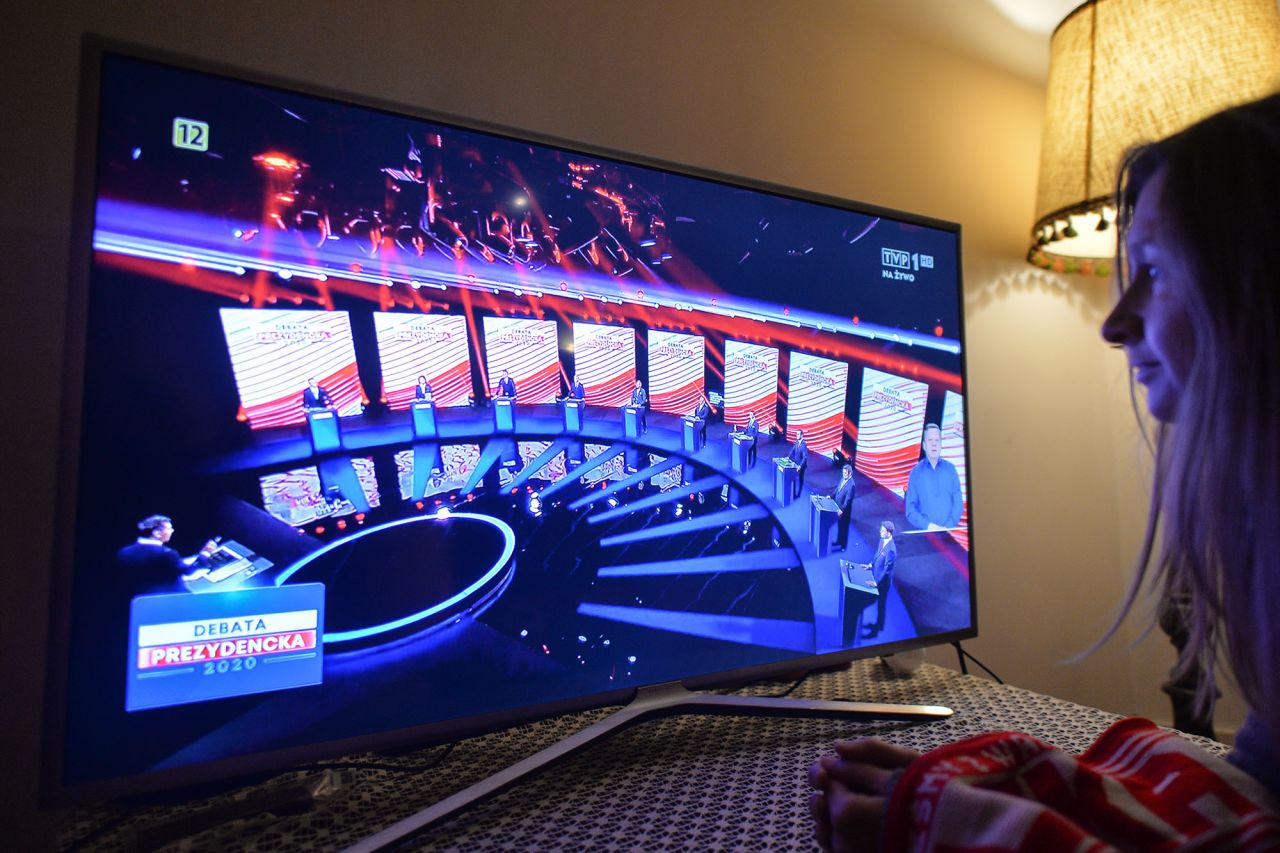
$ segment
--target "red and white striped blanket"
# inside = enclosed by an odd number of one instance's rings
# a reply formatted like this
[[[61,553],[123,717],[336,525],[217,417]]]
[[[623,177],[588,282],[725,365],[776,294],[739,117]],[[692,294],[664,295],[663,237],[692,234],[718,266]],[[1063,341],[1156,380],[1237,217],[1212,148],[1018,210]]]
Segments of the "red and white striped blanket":
[[[888,803],[883,836],[884,849],[934,852],[1057,851],[1247,851],[1280,849],[1280,813],[1265,788],[1245,772],[1144,719],[1132,718],[1114,723],[1081,757],[1072,756],[1027,734],[988,733],[934,749],[907,766]]]

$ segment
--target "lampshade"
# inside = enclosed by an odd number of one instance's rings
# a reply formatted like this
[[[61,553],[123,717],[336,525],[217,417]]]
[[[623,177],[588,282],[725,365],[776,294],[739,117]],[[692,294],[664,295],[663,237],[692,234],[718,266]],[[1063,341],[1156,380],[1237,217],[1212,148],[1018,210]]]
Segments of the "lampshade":
[[[1163,138],[1216,111],[1272,93],[1280,82],[1280,11],[1275,0],[1089,0],[1069,14],[1053,33],[1034,228],[1028,261],[1061,272],[1109,274],[1115,249],[1113,194],[1117,168],[1125,152],[1134,145]]]

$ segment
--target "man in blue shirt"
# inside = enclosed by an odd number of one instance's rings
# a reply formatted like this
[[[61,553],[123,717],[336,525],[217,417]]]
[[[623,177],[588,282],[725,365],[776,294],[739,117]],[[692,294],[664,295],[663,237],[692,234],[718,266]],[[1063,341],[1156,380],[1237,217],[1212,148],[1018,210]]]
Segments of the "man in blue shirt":
[[[924,456],[912,470],[909,477],[905,499],[907,520],[913,529],[936,531],[956,527],[963,511],[960,480],[955,465],[940,457],[941,431],[939,426],[933,423],[925,425],[923,443]]]

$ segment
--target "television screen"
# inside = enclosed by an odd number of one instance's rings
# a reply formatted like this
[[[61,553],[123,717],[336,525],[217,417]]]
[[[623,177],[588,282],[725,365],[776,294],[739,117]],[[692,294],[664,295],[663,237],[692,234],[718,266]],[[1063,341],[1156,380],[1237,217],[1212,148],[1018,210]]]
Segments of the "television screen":
[[[959,226],[502,130],[396,111],[92,44],[88,64],[77,276],[73,282],[72,400],[64,497],[67,558],[58,566],[48,788],[61,798],[151,789],[338,753],[471,733],[554,712],[622,701],[641,686],[759,676],[973,636],[974,603],[965,434]]]

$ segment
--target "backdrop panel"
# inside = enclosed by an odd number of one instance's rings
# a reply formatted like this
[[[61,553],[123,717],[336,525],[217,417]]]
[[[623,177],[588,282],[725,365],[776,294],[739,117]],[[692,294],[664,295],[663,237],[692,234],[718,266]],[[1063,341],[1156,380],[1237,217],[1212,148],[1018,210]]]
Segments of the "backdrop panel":
[[[303,423],[302,392],[311,377],[327,392],[340,415],[361,414],[363,393],[359,380],[348,312],[339,311],[274,310],[221,308],[220,316],[239,396],[250,426],[255,429]]]
[[[963,395],[949,390],[945,392],[942,420],[940,424],[941,432],[941,457],[949,461],[956,467],[961,486],[961,493],[964,507],[959,525],[964,530],[954,530],[950,533],[963,548],[968,549],[969,541],[967,529],[968,525],[967,476],[965,456],[965,430],[963,400]]]
[[[793,351],[790,355],[787,438],[794,442],[798,430],[803,429],[809,451],[827,455],[842,447],[849,368],[847,363]]]
[[[754,412],[762,430],[776,426],[777,385],[779,352],[777,348],[731,340],[725,340],[725,422],[734,425],[746,425],[750,411]]]
[[[634,328],[574,322],[573,326],[574,340],[575,369],[577,377],[585,386],[586,402],[592,405],[620,407],[629,401],[636,378],[635,333]]]
[[[855,468],[900,496],[904,496],[910,471],[919,459],[928,389],[927,384],[870,368],[864,368],[857,439]]]
[[[466,405],[472,390],[470,353],[465,318],[460,316],[375,312],[373,316],[381,365],[383,392],[391,409],[406,410],[413,400],[418,375],[425,375],[432,389],[432,398],[437,407]]]
[[[487,370],[490,392],[495,388],[503,369],[508,370],[516,383],[518,402],[524,404],[552,403],[556,399],[561,383],[556,323],[551,320],[485,317],[484,323]]]
[[[652,410],[682,415],[692,413],[705,390],[705,340],[702,336],[665,331],[651,330],[648,334],[648,359],[650,399]]]

